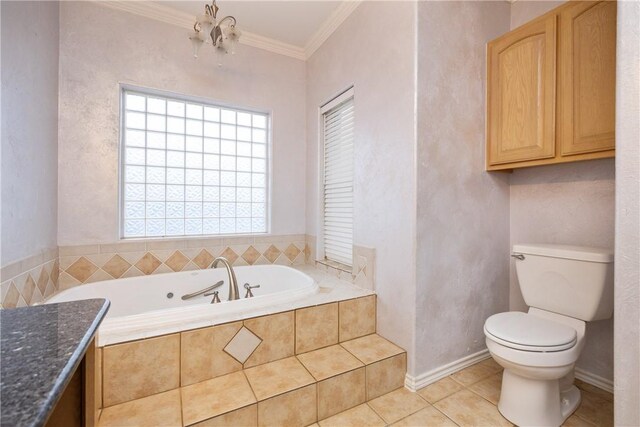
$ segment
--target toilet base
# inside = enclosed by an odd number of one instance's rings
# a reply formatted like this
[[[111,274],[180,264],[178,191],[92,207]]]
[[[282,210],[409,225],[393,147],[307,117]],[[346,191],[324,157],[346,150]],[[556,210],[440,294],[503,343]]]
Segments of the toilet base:
[[[573,385],[561,392],[560,387],[561,380],[539,380],[527,378],[517,375],[505,368],[503,375],[502,388],[498,408],[504,417],[518,426],[545,426],[556,427],[561,425],[577,408],[581,400],[580,391]]]

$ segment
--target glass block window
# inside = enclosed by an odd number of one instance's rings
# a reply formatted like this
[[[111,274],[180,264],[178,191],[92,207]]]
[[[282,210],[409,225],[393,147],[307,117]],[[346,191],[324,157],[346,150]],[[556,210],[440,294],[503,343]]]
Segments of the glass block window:
[[[121,213],[122,238],[262,233],[267,232],[268,216],[268,176],[269,130],[270,118],[268,114],[193,101],[175,96],[169,97],[125,89],[122,96]]]

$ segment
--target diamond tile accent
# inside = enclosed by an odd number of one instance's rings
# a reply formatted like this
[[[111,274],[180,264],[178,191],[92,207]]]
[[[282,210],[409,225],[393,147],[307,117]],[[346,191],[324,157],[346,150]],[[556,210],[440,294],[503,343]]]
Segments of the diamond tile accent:
[[[29,274],[28,274],[23,287],[22,291],[22,295],[26,303],[28,304],[30,303],[34,293],[35,287],[36,289],[36,284],[31,275]]]
[[[174,271],[180,271],[188,264],[189,260],[186,256],[179,251],[175,251],[165,262],[166,265],[170,267]]]
[[[115,278],[120,278],[132,265],[119,255],[115,254],[109,261],[103,265],[102,269]]]
[[[244,363],[261,343],[262,339],[245,327],[243,326],[224,348],[224,351],[236,359],[239,363]]]
[[[249,264],[252,265],[257,261],[261,254],[253,246],[249,246],[249,248],[242,254],[242,258]]]
[[[227,247],[220,255],[225,258],[230,262],[228,263],[232,264],[240,257],[229,247]]]
[[[16,287],[14,282],[11,282],[9,289],[6,294],[4,299],[2,302],[3,307],[8,308],[16,308],[17,304],[20,297],[20,293]]]
[[[46,293],[45,292],[46,287],[49,280],[49,275],[46,269],[42,265],[40,275],[37,282],[37,286],[41,293],[42,294]]]
[[[208,268],[210,266],[214,259],[213,255],[206,250],[207,249],[202,249],[198,254],[193,260],[193,261],[199,268],[204,269]]]
[[[278,248],[273,245],[271,245],[263,254],[266,259],[271,263],[274,263],[280,254],[281,252]]]
[[[292,263],[295,259],[300,253],[301,252],[299,248],[297,248],[294,244],[290,244],[285,250],[284,253],[287,257]]]
[[[80,257],[77,261],[73,263],[70,267],[66,269],[66,273],[82,283],[83,283],[93,274],[99,269],[85,257]]]
[[[142,272],[147,275],[155,271],[161,264],[161,263],[155,256],[150,253],[147,253],[134,265]]]
[[[53,265],[50,275],[51,280],[56,288],[58,287],[58,281],[60,272],[60,268],[58,259],[56,259]]]

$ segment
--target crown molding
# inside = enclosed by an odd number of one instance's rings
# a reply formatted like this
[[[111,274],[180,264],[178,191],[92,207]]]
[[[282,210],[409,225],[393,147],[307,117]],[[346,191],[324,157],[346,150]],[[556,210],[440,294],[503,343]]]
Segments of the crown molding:
[[[190,30],[193,30],[194,16],[176,9],[153,2],[145,1],[109,0],[107,1],[97,0],[91,0],[97,4],[112,9],[127,12]],[[242,35],[239,43],[297,59],[302,60],[306,60],[305,49],[270,38],[262,36],[246,31],[242,31]]]
[[[310,39],[304,48],[305,57],[309,58],[336,30],[351,14],[360,4],[363,0],[349,0],[341,2],[343,3],[336,8],[318,30]]]

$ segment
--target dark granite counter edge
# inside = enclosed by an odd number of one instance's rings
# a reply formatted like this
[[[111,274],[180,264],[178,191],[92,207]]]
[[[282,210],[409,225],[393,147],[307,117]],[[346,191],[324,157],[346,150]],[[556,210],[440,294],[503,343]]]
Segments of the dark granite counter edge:
[[[78,346],[59,375],[44,404],[40,407],[32,425],[35,426],[44,426],[49,418],[76,370],[79,366],[88,348],[108,310],[110,303],[108,299],[103,299],[103,305],[83,337]]]

